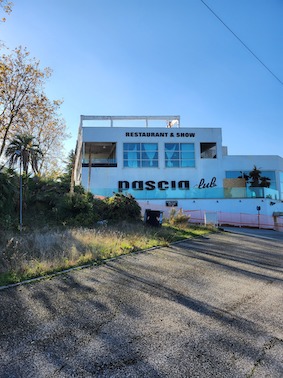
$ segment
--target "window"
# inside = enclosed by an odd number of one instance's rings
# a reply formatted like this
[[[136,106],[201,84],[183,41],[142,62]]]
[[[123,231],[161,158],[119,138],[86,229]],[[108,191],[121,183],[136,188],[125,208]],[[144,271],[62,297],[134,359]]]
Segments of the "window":
[[[124,153],[123,157],[124,163],[124,167],[133,168],[145,167],[148,168],[154,168],[158,167],[158,143],[124,143]]]
[[[281,172],[279,173],[280,183],[280,199],[283,200],[283,172]]]
[[[85,167],[89,166],[94,167],[117,167],[116,154],[116,142],[86,142],[83,146],[83,155],[82,166]]]
[[[226,178],[244,178],[248,179],[249,172],[247,171],[226,171]]]
[[[208,159],[216,159],[217,157],[216,143],[200,143],[200,152],[201,158]]]
[[[167,168],[182,167],[195,167],[195,157],[194,144],[192,143],[165,143],[165,165]]]
[[[276,190],[276,178],[275,171],[261,171],[261,172],[260,176],[263,178],[267,177],[269,180],[268,180],[270,183],[270,189],[272,189]],[[248,182],[249,178],[249,172],[251,171],[226,171],[226,178],[245,178]]]

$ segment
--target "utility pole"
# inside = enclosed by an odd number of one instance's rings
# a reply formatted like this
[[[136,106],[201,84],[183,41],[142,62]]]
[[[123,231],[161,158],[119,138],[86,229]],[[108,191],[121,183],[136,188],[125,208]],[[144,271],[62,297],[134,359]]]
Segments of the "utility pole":
[[[19,226],[20,232],[22,232],[23,220],[23,188],[22,171],[22,150],[17,150],[16,153],[19,157],[20,155],[20,180],[19,197]]]

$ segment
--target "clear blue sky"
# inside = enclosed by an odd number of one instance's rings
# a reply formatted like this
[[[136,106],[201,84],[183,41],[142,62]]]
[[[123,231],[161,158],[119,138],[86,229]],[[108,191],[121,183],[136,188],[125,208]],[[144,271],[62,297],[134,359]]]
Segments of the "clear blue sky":
[[[9,47],[26,46],[32,56],[40,60],[42,67],[50,66],[54,72],[45,89],[51,99],[63,99],[62,113],[72,137],[66,142],[66,151],[75,147],[80,115],[180,115],[182,127],[222,127],[223,144],[228,146],[229,154],[283,155],[283,86],[261,65],[207,8],[200,0],[14,0],[14,10],[5,23],[0,25],[0,38]],[[283,83],[283,0],[204,0],[214,11]]]

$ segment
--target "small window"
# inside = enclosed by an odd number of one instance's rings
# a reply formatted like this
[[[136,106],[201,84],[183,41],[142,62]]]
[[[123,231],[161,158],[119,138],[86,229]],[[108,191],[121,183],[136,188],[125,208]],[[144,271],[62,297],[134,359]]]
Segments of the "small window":
[[[206,159],[216,159],[217,157],[216,143],[200,143],[200,150],[201,158]]]
[[[195,157],[194,144],[192,143],[165,143],[165,165],[167,168],[182,167],[195,167]]]

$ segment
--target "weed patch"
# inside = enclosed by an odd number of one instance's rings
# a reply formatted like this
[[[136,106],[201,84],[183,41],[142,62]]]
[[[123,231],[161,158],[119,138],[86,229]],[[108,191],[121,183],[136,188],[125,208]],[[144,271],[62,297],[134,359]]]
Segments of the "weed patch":
[[[141,223],[130,224],[124,222],[118,225],[91,229],[87,228],[60,229],[62,230],[50,229],[40,230],[19,234],[8,232],[0,237],[0,286],[50,274],[81,265],[92,264],[99,264],[104,260],[137,251],[159,246],[167,246],[173,242],[202,235],[212,231],[203,227],[180,227],[168,224],[159,228],[149,227]]]

